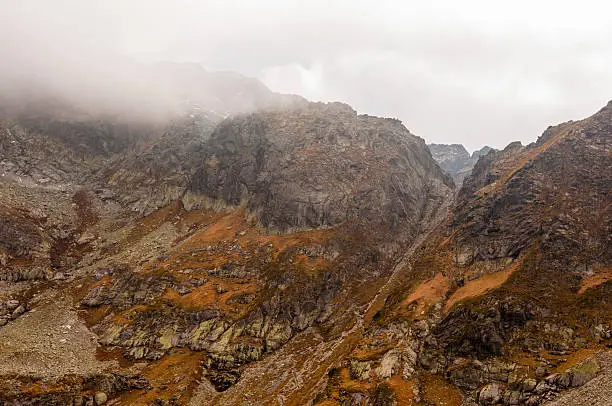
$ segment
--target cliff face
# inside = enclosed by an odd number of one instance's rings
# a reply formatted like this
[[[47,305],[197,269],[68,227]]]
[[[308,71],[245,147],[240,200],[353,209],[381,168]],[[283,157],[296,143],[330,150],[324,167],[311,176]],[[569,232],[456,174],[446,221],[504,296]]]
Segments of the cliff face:
[[[609,260],[604,251],[606,236],[610,226],[609,209],[610,174],[609,139],[611,131],[611,113],[609,105],[595,115],[583,121],[566,123],[556,127],[549,128],[535,144],[524,147],[517,143],[511,144],[503,151],[490,153],[475,167],[473,176],[466,182],[459,194],[454,224],[460,227],[466,243],[475,242],[479,249],[475,249],[473,258],[477,259],[516,256],[534,241],[540,239],[544,245],[560,244],[555,255],[559,261],[568,254],[573,257],[579,250],[595,250],[592,258],[577,260],[573,265],[568,262],[562,265],[572,270],[582,267],[588,268],[590,262],[605,261]]]
[[[198,170],[191,183],[191,191],[237,206],[244,200],[264,226],[281,230],[337,225],[347,221],[375,226],[379,229],[393,231],[408,228],[414,236],[418,231],[419,219],[432,209],[431,202],[439,199],[452,184],[442,173],[432,160],[423,141],[408,132],[398,121],[358,115],[348,106],[339,104],[311,104],[296,109],[265,112],[229,119],[218,126],[207,145],[204,166]]]

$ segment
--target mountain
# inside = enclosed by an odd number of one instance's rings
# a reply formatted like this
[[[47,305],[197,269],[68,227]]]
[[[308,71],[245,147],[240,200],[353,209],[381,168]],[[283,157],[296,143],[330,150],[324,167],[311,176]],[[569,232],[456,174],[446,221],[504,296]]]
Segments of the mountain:
[[[414,245],[442,214],[454,184],[433,161],[423,140],[411,134],[398,120],[359,115],[347,105],[299,102],[232,116],[220,122],[193,111],[164,122],[130,121],[105,116],[59,117],[54,114],[20,114],[4,120],[2,196],[2,292],[0,367],[3,401],[63,403],[100,393],[129,403],[195,397],[208,390],[219,394],[241,382],[251,363],[267,357],[294,340],[305,340],[313,352],[335,344],[360,319],[410,245]],[[322,371],[305,365],[304,379],[319,380]],[[47,389],[29,394],[31,385],[38,386],[43,379]],[[197,388],[202,378],[208,386]]]
[[[466,178],[447,221],[429,236],[412,264],[401,271],[376,321],[339,364],[322,397],[344,400],[391,398],[409,404],[417,399],[432,404],[519,404],[536,405],[555,397],[559,391],[580,386],[604,369],[598,385],[584,392],[586,404],[606,404],[609,393],[603,390],[610,378],[611,298],[610,248],[612,227],[610,197],[612,170],[609,140],[612,133],[612,107],[612,102],[592,117],[551,127],[533,144],[526,147],[514,142],[501,151],[492,151],[478,161],[471,175]],[[558,404],[577,404],[564,401],[562,396]]]
[[[225,121],[217,127],[206,150],[205,165],[196,172],[190,191],[237,206],[244,200],[249,210],[256,213],[263,226],[284,231],[303,228],[332,227],[346,222],[376,225],[378,231],[398,232],[418,225],[420,218],[432,210],[430,199],[441,196],[436,189],[448,189],[452,184],[434,163],[421,139],[409,133],[399,121],[356,114],[349,106],[337,103],[327,104],[311,103],[300,108],[257,113]],[[413,237],[421,231],[417,227],[410,230]],[[428,188],[431,193],[423,193]]]
[[[470,155],[463,145],[459,144],[427,144],[432,155],[441,168],[451,175],[456,184],[460,185],[469,174],[476,163],[481,156],[485,156],[492,148],[485,146],[480,149],[475,151]]]
[[[611,371],[611,171],[612,102],[588,119],[552,126],[534,143],[524,147],[519,142],[481,156],[457,192],[452,179],[438,166],[424,141],[408,131],[399,120],[360,115],[343,103],[311,103],[302,99],[269,94],[255,82],[224,74],[217,85],[224,89],[240,88],[246,94],[219,100],[197,84],[203,72],[195,66],[161,66],[155,74],[163,88],[180,88],[185,108],[166,116],[131,116],[94,112],[52,97],[42,104],[4,108],[0,132],[0,404],[212,404],[408,405],[413,404],[541,404],[560,395],[558,402],[570,402],[577,390],[593,404],[604,404]],[[444,156],[470,156],[454,145]]]

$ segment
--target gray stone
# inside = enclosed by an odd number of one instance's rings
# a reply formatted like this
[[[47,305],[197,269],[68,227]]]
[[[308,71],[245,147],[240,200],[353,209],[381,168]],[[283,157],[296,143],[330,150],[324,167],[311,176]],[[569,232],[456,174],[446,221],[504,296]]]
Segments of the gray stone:
[[[506,405],[517,405],[520,403],[521,393],[517,391],[506,391],[504,394],[503,399],[503,403]]]
[[[526,392],[531,392],[535,389],[537,385],[537,381],[535,379],[531,378],[527,378],[522,381],[520,387],[521,391]]]
[[[6,308],[9,310],[15,310],[20,304],[21,303],[17,300],[11,299],[13,300],[8,300],[6,303]]]
[[[20,316],[26,312],[26,307],[22,304],[14,310],[11,316],[12,319],[15,319]]]
[[[595,357],[583,362],[579,365],[572,367],[571,382],[571,387],[576,387],[581,386],[595,377],[600,370],[600,366]]]
[[[103,392],[97,392],[95,395],[95,404],[97,405],[101,405],[105,403],[108,399],[107,395]]]
[[[502,398],[503,390],[503,386],[498,383],[491,383],[486,385],[480,390],[479,394],[478,399],[481,404],[490,405],[498,403]]]

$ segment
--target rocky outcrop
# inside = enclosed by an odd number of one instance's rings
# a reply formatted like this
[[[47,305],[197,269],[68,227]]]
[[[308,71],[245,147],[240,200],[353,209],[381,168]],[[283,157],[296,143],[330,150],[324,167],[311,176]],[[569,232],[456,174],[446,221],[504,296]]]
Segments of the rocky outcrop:
[[[601,368],[598,358],[610,344],[608,332],[610,285],[610,206],[611,159],[609,141],[612,130],[612,107],[611,103],[590,118],[549,128],[536,143],[524,146],[517,142],[500,151],[492,151],[480,158],[458,192],[452,215],[422,246],[412,265],[406,268],[363,338],[340,365],[350,371],[351,382],[329,382],[326,389],[337,402],[348,401],[342,390],[369,387],[363,393],[372,400],[375,387],[385,382],[397,384],[397,375],[417,387],[411,399],[435,403],[439,400],[431,393],[439,390],[445,400],[452,399],[460,389],[465,404],[538,405],[557,397],[559,393],[598,380]],[[444,379],[432,386],[430,375]],[[394,393],[406,393],[403,387]]]
[[[191,179],[190,191],[237,207],[244,201],[264,226],[283,231],[292,229],[335,226],[347,221],[375,226],[376,230],[398,231],[405,228],[413,236],[419,233],[419,219],[436,205],[446,189],[452,186],[452,181],[444,176],[432,159],[423,141],[408,132],[399,121],[359,115],[348,106],[341,104],[318,104],[312,103],[294,109],[263,112],[226,120],[216,128],[207,146],[203,165]]]
[[[233,241],[219,241],[172,260],[171,265],[193,276],[186,281],[176,273],[158,270],[156,265],[147,270],[113,269],[96,271],[92,287],[81,302],[85,308],[105,308],[110,314],[93,327],[103,345],[122,348],[126,359],[154,361],[164,357],[172,348],[185,348],[206,353],[206,375],[217,390],[225,390],[237,382],[245,365],[275,351],[299,333],[311,327],[334,330],[345,324],[346,310],[358,297],[359,281],[375,283],[387,272],[398,251],[370,245],[369,241],[376,240],[400,248],[419,234],[450,192],[452,181],[441,172],[429,154],[422,140],[410,134],[398,121],[358,115],[346,105],[309,104],[288,110],[270,110],[229,119],[220,124],[209,137],[198,123],[193,121],[162,137],[149,151],[120,162],[110,178],[127,196],[139,196],[138,189],[127,189],[140,179],[152,185],[171,185],[170,178],[176,174],[179,194],[185,174],[189,176],[189,191],[180,198],[183,207],[192,211],[198,208],[198,202],[222,201],[225,207],[244,206],[264,226],[285,231],[288,242],[302,238],[291,229],[336,227],[331,233],[332,238],[323,244],[301,243],[275,254],[274,244],[248,249],[238,240],[249,231],[238,232]],[[226,285],[230,279],[232,284],[260,286],[256,292],[235,294],[220,304],[198,305],[196,310],[179,305],[209,293],[220,297],[227,293]],[[306,272],[291,264],[304,256],[329,262],[330,272],[316,268]],[[217,262],[227,255],[242,259],[211,268],[204,266],[207,256]],[[359,237],[364,227],[376,227],[367,239]],[[380,373],[388,375],[394,363],[391,357]],[[179,265],[185,261],[203,263],[186,269]],[[131,314],[125,321],[117,322],[116,314]],[[152,202],[151,195],[142,195],[140,202]],[[183,141],[178,147],[170,144],[178,139]],[[156,161],[167,154],[168,160]],[[171,299],[177,294],[185,299]]]
[[[20,406],[46,404],[52,405],[71,404],[99,406],[106,403],[109,396],[113,396],[133,390],[147,389],[150,385],[147,380],[137,375],[103,373],[95,375],[83,376],[70,375],[57,379],[48,379],[44,380],[37,377],[26,377],[4,378],[0,383],[0,400],[3,404]],[[48,393],[38,393],[37,388],[42,385],[50,389]]]
[[[489,146],[485,146],[480,149],[475,151],[470,155],[463,145],[459,144],[428,144],[428,147],[433,157],[443,170],[450,174],[457,185],[461,185],[464,179],[470,175],[472,169],[481,156],[485,156],[488,152],[492,150]]]
[[[459,193],[454,223],[462,232],[458,246],[471,246],[473,260],[485,260],[508,257],[515,258],[538,238],[542,238],[547,251],[554,255],[559,266],[565,257],[564,265],[576,270],[581,266],[587,268],[595,262],[608,263],[610,259],[607,237],[612,226],[610,222],[610,208],[604,202],[609,200],[608,193],[611,179],[609,149],[607,141],[612,130],[612,109],[610,105],[592,117],[580,122],[569,123],[547,130],[537,143],[524,147],[517,143],[511,144],[502,151],[490,153],[481,159]],[[582,253],[571,265],[568,258],[557,253]],[[583,213],[590,211],[590,215],[578,215],[570,214],[578,211]],[[592,218],[601,218],[603,222],[594,222]],[[589,235],[587,244],[584,235]]]

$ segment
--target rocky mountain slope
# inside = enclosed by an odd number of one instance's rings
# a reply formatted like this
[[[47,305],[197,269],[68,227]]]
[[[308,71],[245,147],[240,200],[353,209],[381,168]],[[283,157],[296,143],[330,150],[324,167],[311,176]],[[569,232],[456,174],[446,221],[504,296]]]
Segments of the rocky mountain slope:
[[[428,147],[433,157],[443,170],[450,174],[457,185],[461,185],[463,181],[470,173],[472,169],[480,157],[485,155],[492,149],[486,145],[480,149],[475,151],[470,155],[463,145],[459,144],[428,144]]]
[[[549,128],[536,143],[526,147],[514,142],[502,151],[491,152],[479,161],[470,177],[465,180],[448,221],[429,237],[412,266],[406,267],[365,336],[338,366],[321,396],[329,404],[394,398],[399,404],[475,404],[536,405],[556,397],[558,392],[582,385],[599,373],[608,378],[612,373],[604,360],[609,356],[611,311],[610,253],[612,165],[609,142],[612,131],[612,103],[590,118]],[[588,394],[589,404],[608,404],[610,400],[591,386]]]
[[[408,245],[420,238],[451,195],[452,183],[431,158],[423,141],[409,133],[398,121],[358,115],[346,105],[297,103],[230,118],[218,124],[193,112],[166,123],[144,123],[142,133],[130,125],[110,126],[106,121],[66,120],[57,125],[52,117],[39,116],[36,127],[20,116],[6,123],[3,164],[7,171],[1,182],[4,201],[2,244],[2,295],[4,306],[0,372],[3,377],[2,401],[17,403],[64,403],[81,399],[98,402],[108,397],[126,404],[160,402],[186,403],[203,380],[217,394],[237,384],[251,363],[265,358],[305,332],[323,346],[334,345],[361,318]],[[302,373],[316,385],[326,370],[316,370]],[[83,343],[87,330],[96,334],[98,347]],[[74,357],[75,363],[61,364],[64,357]],[[35,354],[46,362],[32,363]],[[34,141],[44,141],[38,149]]]
[[[609,141],[612,130],[612,103],[588,119],[549,128],[537,142],[526,147],[517,143],[482,156],[457,194],[452,181],[437,165],[424,142],[396,120],[360,115],[342,103],[311,103],[298,99],[259,103],[260,86],[243,85],[230,83],[255,94],[244,99],[245,107],[259,106],[257,112],[234,111],[225,119],[192,106],[164,120],[127,120],[123,117],[61,114],[66,108],[3,115],[0,135],[0,404],[158,404],[405,405],[540,404],[575,386],[587,391],[609,376],[611,260],[610,256],[612,168]]]
[[[346,222],[376,225],[376,230],[398,232],[410,228],[412,238],[419,233],[419,220],[433,209],[431,200],[441,195],[437,190],[451,187],[452,182],[444,177],[429,155],[423,142],[408,132],[399,121],[358,115],[348,105],[336,104],[309,104],[297,109],[265,112],[237,118],[221,123],[214,132],[206,149],[205,164],[195,175],[191,184],[191,193],[200,193],[236,206],[245,201],[249,210],[255,212],[264,226],[282,231],[299,228],[330,227]]]

